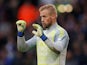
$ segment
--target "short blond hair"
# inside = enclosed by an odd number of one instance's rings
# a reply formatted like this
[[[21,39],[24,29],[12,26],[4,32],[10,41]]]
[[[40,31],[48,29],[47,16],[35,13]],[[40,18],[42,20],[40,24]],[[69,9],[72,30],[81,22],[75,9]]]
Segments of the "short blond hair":
[[[50,11],[50,14],[56,14],[57,16],[57,11],[55,5],[51,4],[46,4],[48,5],[44,5],[39,8],[39,11],[42,11],[46,9]]]

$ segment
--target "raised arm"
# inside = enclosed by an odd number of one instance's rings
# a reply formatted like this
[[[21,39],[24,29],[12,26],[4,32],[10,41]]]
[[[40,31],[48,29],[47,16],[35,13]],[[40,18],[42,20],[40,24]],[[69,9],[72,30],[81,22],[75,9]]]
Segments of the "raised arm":
[[[25,42],[25,37],[24,36],[22,37],[17,36],[17,49],[22,52],[24,52],[28,51],[28,50],[36,45],[36,37],[34,36],[30,39],[26,41]]]
[[[27,41],[25,41],[24,32],[24,31],[26,27],[26,22],[23,20],[19,20],[16,22],[17,26],[17,31],[18,29],[17,38],[17,49],[22,52],[24,52],[28,51],[30,47],[35,46],[36,42],[36,36],[34,36],[30,39]]]
[[[67,47],[69,41],[69,38],[67,32],[64,30],[58,33],[57,31],[54,38],[54,41],[52,41],[53,40],[46,36],[43,32],[43,30],[42,27],[39,25],[38,24],[34,24],[33,27],[38,31],[33,31],[33,34],[34,34],[38,36],[45,42],[50,49],[53,50],[54,52],[58,52],[58,53],[61,52],[63,49]],[[61,34],[61,32],[64,32],[63,34]],[[62,35],[62,36],[61,36]]]
[[[69,40],[68,34],[65,32],[62,36],[61,38],[57,32],[54,38],[54,41],[53,41],[49,38],[46,39],[45,42],[47,45],[48,46],[54,51],[56,52],[60,52],[64,50],[64,48],[66,48],[68,44]]]

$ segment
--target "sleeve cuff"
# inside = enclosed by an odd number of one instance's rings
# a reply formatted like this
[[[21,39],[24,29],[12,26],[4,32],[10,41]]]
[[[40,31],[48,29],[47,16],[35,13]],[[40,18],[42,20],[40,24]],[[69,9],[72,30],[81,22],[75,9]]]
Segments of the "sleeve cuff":
[[[40,37],[43,41],[47,40],[47,38],[43,33],[41,37]]]
[[[22,37],[24,36],[24,32],[19,32],[18,31],[17,36]]]

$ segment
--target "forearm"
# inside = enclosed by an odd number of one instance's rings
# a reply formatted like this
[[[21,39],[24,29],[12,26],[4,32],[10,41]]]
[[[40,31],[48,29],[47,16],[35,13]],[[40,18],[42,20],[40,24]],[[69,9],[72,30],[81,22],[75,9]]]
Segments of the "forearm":
[[[28,50],[28,47],[26,43],[25,44],[25,40],[24,36],[22,37],[17,36],[17,49],[22,52],[24,52]]]
[[[60,50],[57,49],[58,45],[53,41],[49,38],[43,34],[40,38],[44,41],[47,46],[53,51],[59,53]]]
[[[45,39],[45,44],[51,49],[55,52],[59,52],[58,53],[62,51],[63,50],[63,46],[61,41],[54,42],[49,39],[47,39],[46,41]]]
[[[66,48],[67,48],[69,41],[69,37],[65,36],[61,39],[59,39],[59,38],[53,41],[52,40],[48,38],[49,39],[45,40],[45,44],[47,44],[47,46],[55,52],[60,53],[61,52]]]

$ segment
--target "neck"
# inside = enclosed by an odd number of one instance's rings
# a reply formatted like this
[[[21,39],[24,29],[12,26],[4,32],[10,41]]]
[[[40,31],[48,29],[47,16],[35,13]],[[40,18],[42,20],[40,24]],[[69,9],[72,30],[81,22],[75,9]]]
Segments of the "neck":
[[[56,20],[56,19],[52,21],[52,25],[55,24]]]
[[[51,30],[55,28],[56,28],[57,24],[57,22],[55,22],[48,28],[46,29]]]

